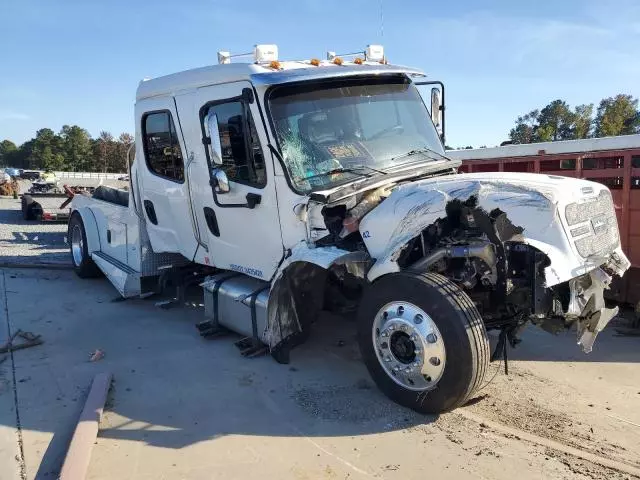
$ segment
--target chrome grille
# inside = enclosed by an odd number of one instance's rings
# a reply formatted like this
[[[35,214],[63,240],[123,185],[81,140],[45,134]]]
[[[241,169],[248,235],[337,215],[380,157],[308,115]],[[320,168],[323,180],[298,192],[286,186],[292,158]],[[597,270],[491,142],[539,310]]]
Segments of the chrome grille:
[[[598,196],[592,200],[581,203],[573,203],[567,206],[565,212],[567,222],[569,226],[580,224],[586,224],[570,230],[573,237],[582,236],[574,242],[578,253],[585,258],[593,256],[602,256],[610,254],[619,244],[619,236],[614,204],[609,191],[603,189]]]
[[[603,215],[611,214],[615,215],[614,204],[610,192],[607,190],[602,190],[598,196],[591,200],[585,202],[569,204],[566,208],[565,213],[568,225],[572,226],[576,224],[584,222],[598,216]]]

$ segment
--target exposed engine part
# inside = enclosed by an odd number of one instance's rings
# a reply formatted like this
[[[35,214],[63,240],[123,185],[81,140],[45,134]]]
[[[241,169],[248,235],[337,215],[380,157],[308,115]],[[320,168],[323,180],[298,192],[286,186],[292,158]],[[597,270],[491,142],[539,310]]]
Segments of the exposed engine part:
[[[411,265],[411,268],[417,270],[426,270],[435,263],[445,258],[479,258],[487,265],[491,267],[496,265],[496,257],[494,248],[492,244],[488,242],[479,242],[467,245],[460,245],[441,248],[424,257]]]

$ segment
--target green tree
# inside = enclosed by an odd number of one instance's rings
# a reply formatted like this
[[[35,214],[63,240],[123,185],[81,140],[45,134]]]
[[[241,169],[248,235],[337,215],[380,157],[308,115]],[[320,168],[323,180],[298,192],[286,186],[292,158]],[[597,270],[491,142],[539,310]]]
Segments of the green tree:
[[[609,97],[602,100],[599,105],[597,110],[595,122],[595,136],[600,137],[632,134],[637,132],[640,125],[640,116],[638,112],[638,100],[631,95],[625,94],[619,94],[614,97]]]
[[[0,144],[0,166],[12,166],[11,162],[12,158],[18,150],[17,146],[11,141],[5,138]]]
[[[37,131],[35,139],[33,141],[33,148],[30,157],[30,164],[35,168],[39,168],[51,170],[63,170],[65,167],[65,160],[62,145],[62,139],[49,128],[44,128]]]
[[[510,140],[515,144],[528,144],[537,141],[536,132],[538,128],[538,117],[541,111],[537,110],[534,110],[522,116],[519,116],[516,120],[516,125],[509,133]]]
[[[565,101],[558,99],[551,102],[540,111],[536,119],[537,123],[537,128],[535,132],[535,141],[553,141],[564,140],[572,138],[572,128],[574,121],[574,115],[569,106]]]
[[[88,132],[80,127],[75,125],[74,126],[64,125],[59,133],[62,140],[62,148],[68,169],[72,171],[96,171],[93,162],[93,151],[91,138]]]
[[[594,105],[592,104],[583,104],[575,107],[574,112],[574,119],[572,129],[571,138],[576,139],[580,139],[589,138],[593,122],[592,118]]]
[[[110,166],[114,158],[117,154],[116,150],[117,146],[112,135],[109,132],[101,131],[98,138],[94,141],[94,157],[97,164],[96,166],[100,171],[105,172],[111,171]]]

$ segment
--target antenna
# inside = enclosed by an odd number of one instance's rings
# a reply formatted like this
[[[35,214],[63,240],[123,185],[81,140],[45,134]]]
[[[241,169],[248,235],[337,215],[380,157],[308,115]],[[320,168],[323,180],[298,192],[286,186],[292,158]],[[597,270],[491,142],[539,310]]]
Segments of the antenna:
[[[384,37],[384,25],[383,6],[383,0],[380,0],[380,31],[381,39],[385,38]]]

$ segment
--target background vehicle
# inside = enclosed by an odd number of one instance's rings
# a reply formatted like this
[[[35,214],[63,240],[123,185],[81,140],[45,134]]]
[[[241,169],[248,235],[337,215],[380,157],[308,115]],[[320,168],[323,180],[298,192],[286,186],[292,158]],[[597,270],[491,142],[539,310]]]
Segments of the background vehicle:
[[[5,168],[4,170],[6,174],[10,175],[13,178],[19,178],[20,176],[20,170],[16,168]]]
[[[441,412],[464,404],[481,385],[490,357],[486,329],[500,329],[496,358],[517,342],[517,333],[529,320],[549,330],[577,326],[579,345],[590,352],[596,335],[618,311],[604,306],[603,293],[614,275],[622,275],[630,264],[621,250],[613,202],[606,186],[587,181],[534,174],[455,174],[461,162],[444,157],[444,85],[427,80],[421,71],[387,64],[382,47],[373,45],[351,62],[329,52],[326,60],[278,61],[275,45],[258,45],[251,64],[233,64],[229,52],[219,52],[220,64],[140,82],[136,99],[136,158],[131,166],[129,191],[100,187],[92,197],[74,196],[69,224],[70,250],[77,274],[84,278],[103,272],[124,297],[153,293],[159,284],[202,282],[207,320],[198,326],[203,335],[215,335],[225,328],[247,335],[238,345],[246,356],[269,351],[278,362],[288,363],[291,349],[306,339],[322,308],[339,305],[357,309],[358,339],[364,361],[378,386],[393,400],[421,412]],[[427,87],[428,109],[417,89]]]
[[[40,176],[41,172],[37,171],[35,171],[23,170],[21,174],[21,178],[27,180],[36,180],[41,177]]]

